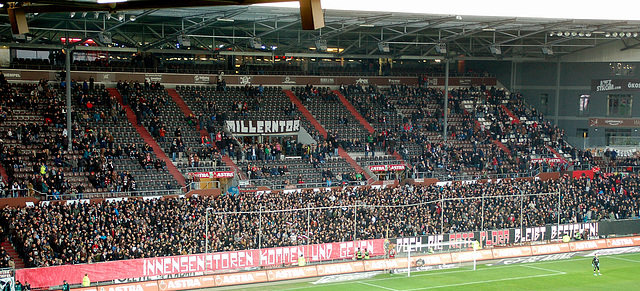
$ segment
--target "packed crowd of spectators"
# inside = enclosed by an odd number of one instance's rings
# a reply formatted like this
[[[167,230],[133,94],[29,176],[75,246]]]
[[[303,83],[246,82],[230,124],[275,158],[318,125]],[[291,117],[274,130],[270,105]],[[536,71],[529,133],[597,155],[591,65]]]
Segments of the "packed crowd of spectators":
[[[223,251],[258,248],[260,228],[259,212],[261,207],[269,211],[262,214],[261,247],[287,246],[310,243],[337,242],[352,239],[355,222],[358,239],[411,236],[475,230],[520,227],[520,194],[550,194],[524,197],[523,226],[536,226],[555,223],[569,223],[638,217],[639,176],[635,175],[624,176],[602,173],[591,179],[586,177],[574,178],[564,176],[556,180],[515,180],[490,183],[454,183],[443,186],[405,186],[380,189],[362,188],[352,189],[348,188],[317,192],[304,190],[300,192],[226,195],[215,198],[207,196],[174,199],[129,200],[88,204],[50,204],[31,207],[7,207],[2,210],[8,232],[12,235],[13,243],[29,267],[199,253],[204,252],[205,222],[205,208],[212,207],[217,211],[230,213],[210,220],[209,251]],[[307,229],[307,207],[331,207],[311,211],[310,229]],[[360,202],[356,217],[352,206]],[[560,203],[560,213],[556,213],[558,198]],[[481,208],[484,195],[484,213]],[[439,202],[445,198],[444,206]],[[239,214],[231,212],[253,212]]]
[[[7,252],[4,248],[4,246],[3,246],[1,247],[0,248],[0,268],[15,268],[15,262],[13,259]],[[5,241],[8,236],[8,222],[6,218],[7,217],[0,217],[0,241]]]

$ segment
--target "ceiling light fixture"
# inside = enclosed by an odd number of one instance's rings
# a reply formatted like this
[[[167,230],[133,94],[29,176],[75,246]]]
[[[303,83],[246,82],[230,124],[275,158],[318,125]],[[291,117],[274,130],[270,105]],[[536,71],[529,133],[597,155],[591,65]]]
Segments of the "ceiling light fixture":
[[[592,34],[590,32],[586,32],[588,33],[585,33],[586,38],[587,37],[591,37]]]
[[[618,35],[618,33],[617,32],[613,32],[612,35],[613,37],[617,37]]]
[[[605,35],[605,37],[609,37],[612,35],[608,32],[606,32]]]
[[[499,45],[495,45],[495,44],[488,47],[490,48],[490,52],[495,55],[501,55],[501,49]]]

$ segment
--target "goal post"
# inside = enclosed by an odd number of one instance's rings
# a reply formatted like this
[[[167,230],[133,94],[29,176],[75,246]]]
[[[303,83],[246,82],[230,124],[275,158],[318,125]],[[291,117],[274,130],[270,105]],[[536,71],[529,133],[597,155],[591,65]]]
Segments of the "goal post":
[[[397,246],[398,250],[398,258],[406,257],[406,268],[397,269],[394,273],[406,273],[409,278],[412,272],[442,269],[457,268],[468,268],[476,270],[477,264],[478,252],[480,249],[479,242],[475,241],[468,241],[457,241],[441,242],[427,245],[419,243],[414,243]]]

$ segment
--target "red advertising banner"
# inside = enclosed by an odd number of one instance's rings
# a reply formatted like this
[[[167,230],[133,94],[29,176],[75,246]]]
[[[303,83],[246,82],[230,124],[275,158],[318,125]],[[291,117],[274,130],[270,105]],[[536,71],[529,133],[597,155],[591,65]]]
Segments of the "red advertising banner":
[[[81,284],[84,274],[88,274],[92,281],[110,281],[115,279],[140,278],[153,276],[223,270],[229,270],[270,265],[290,265],[296,263],[298,258],[301,254],[309,261],[318,261],[348,259],[352,259],[358,248],[367,249],[372,256],[384,255],[384,239],[378,239],[353,242],[346,242],[273,248],[258,250],[250,250],[152,258],[115,261],[91,264],[67,265],[16,270],[16,280],[29,282],[33,288],[38,288],[59,285],[63,280],[67,280],[70,284]]]
[[[401,164],[397,165],[390,165],[388,166],[388,170],[393,171],[400,171],[405,170],[405,165]]]
[[[378,239],[376,240],[369,240],[353,242],[348,242],[321,244],[263,249],[261,252],[261,266],[278,265],[288,265],[297,263],[298,258],[301,254],[305,257],[307,261],[323,261],[330,260],[353,259],[358,248],[364,250],[368,250],[371,256],[377,256],[384,255],[384,239]]]
[[[232,171],[218,171],[216,172],[211,172],[211,178],[233,178],[234,176],[234,172]]]
[[[173,290],[186,290],[204,288],[215,287],[214,279],[213,276],[201,276],[199,277],[191,277],[185,278],[169,279],[159,280],[157,286],[160,291]]]
[[[304,266],[306,267],[301,267],[282,269],[267,270],[267,277],[269,281],[275,281],[295,279],[305,278],[318,276],[317,270],[315,266]]]
[[[631,246],[640,246],[640,237],[625,237],[623,238],[614,238],[606,239],[606,244],[608,248],[626,247]]]
[[[215,275],[214,277],[216,286],[224,286],[244,284],[264,282],[268,281],[267,280],[267,273],[264,271],[254,271],[256,272],[233,273]]]
[[[261,271],[234,273],[228,273],[213,275],[159,280],[102,286],[98,287],[75,288],[71,291],[160,291],[185,290],[245,284],[272,281],[288,280],[320,276],[368,271],[406,268],[408,263],[407,258],[397,258],[393,259],[386,259],[355,261],[322,265],[284,268]],[[564,243],[518,247],[486,249],[475,251],[455,252],[413,257],[410,264],[414,267],[417,260],[423,259],[426,265],[439,265],[452,263],[473,261],[474,255],[477,261],[487,260],[572,252],[576,251],[634,246],[640,246],[640,236],[593,240]],[[363,245],[350,242],[350,246]],[[336,243],[320,245],[325,247]],[[373,243],[374,247],[378,247],[376,243]],[[369,243],[365,241],[365,246]]]
[[[493,258],[495,259],[499,259],[515,257],[531,256],[532,251],[530,247],[513,247],[511,248],[495,248],[491,251],[493,251]]]
[[[405,170],[405,165],[401,164],[396,164],[398,165],[377,165],[369,166],[369,169],[374,172],[377,171],[400,171]]]
[[[605,239],[601,239],[599,240],[595,240],[581,241],[571,242],[569,243],[569,247],[571,252],[577,251],[592,250],[604,248],[607,248],[607,243]]]
[[[196,177],[203,178],[230,178],[234,177],[234,172],[232,171],[217,171],[213,172],[199,172],[189,173],[192,175]]]
[[[317,270],[318,276],[330,275],[350,273],[359,272],[363,272],[365,268],[362,260],[357,262],[352,262],[342,263],[323,265],[318,265]]]
[[[149,281],[145,282],[139,282],[123,284],[110,285],[106,286],[100,286],[98,291],[129,291],[133,290],[138,291],[158,291],[158,281]]]
[[[540,255],[553,254],[570,252],[569,244],[565,243],[558,243],[558,244],[536,245],[532,245],[531,247],[532,251],[532,255]]]
[[[366,260],[364,263],[364,267],[365,271],[385,270],[396,269],[403,267],[406,267],[406,259],[404,259],[404,266],[400,265],[399,259],[385,259],[381,260]]]
[[[386,171],[386,169],[385,165],[376,165],[372,166],[369,166],[369,169],[374,172],[377,171]]]
[[[454,263],[463,262],[469,262],[474,260],[474,254],[475,256],[476,261],[487,260],[493,259],[493,254],[491,250],[488,250],[484,249],[482,250],[473,251],[459,252],[455,252],[451,253],[452,262]]]
[[[452,263],[452,258],[450,253],[442,253],[444,254],[439,254],[417,257],[424,260],[424,265],[437,265],[448,264]]]
[[[189,173],[195,177],[202,178],[210,178],[210,172],[195,172],[193,173]]]

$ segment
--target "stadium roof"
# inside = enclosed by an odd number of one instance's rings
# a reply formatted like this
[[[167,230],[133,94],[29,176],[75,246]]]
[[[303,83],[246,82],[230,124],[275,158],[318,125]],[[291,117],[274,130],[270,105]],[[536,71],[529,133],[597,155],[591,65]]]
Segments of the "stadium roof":
[[[181,53],[214,54],[229,50],[246,55],[280,55],[317,57],[358,58],[431,59],[449,57],[475,59],[550,59],[603,45],[612,42],[624,42],[623,50],[639,47],[640,20],[595,20],[579,19],[451,15],[415,13],[342,10],[324,9],[325,28],[309,31],[301,29],[299,8],[256,5],[230,5],[280,1],[258,0],[236,1],[161,1],[133,0],[115,4],[99,4],[94,0],[72,0],[46,1],[34,0],[25,10],[30,31],[23,40],[11,33],[11,25],[5,15],[0,31],[0,42],[13,47],[53,47],[62,45],[61,38],[93,39],[98,45],[113,50]],[[177,48],[177,36],[187,36],[191,43],[190,49]],[[254,49],[248,45],[257,37],[264,48]],[[329,51],[319,51],[316,41],[326,41]],[[112,34],[111,42],[100,41],[99,33]],[[438,44],[446,44],[446,53],[438,50]],[[203,7],[164,8],[178,5]],[[381,51],[388,46],[389,52]]]

